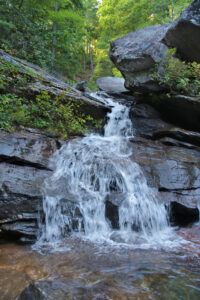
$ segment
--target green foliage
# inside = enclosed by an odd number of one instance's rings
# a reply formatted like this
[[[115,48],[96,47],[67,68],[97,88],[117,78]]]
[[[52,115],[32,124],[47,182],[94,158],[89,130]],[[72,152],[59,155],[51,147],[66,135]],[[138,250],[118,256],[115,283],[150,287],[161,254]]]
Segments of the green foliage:
[[[176,50],[174,49],[168,50],[168,51],[163,68],[162,72],[159,74],[155,74],[153,77],[159,81],[162,84],[169,88],[171,92],[180,93],[193,96],[200,96],[200,64],[195,62],[189,63],[184,62],[174,57]]]
[[[26,123],[26,110],[22,99],[13,94],[2,94],[4,95],[0,95],[0,129],[3,129],[7,131],[12,131],[13,127],[21,123],[24,124]]]
[[[71,135],[78,135],[83,134],[91,127],[99,127],[100,124],[94,120],[91,116],[80,113],[80,109],[81,103],[77,104],[72,100],[68,101],[63,93],[54,99],[46,92],[42,92],[41,94],[37,95],[35,99],[31,100],[19,97],[13,94],[4,94],[0,95],[0,129],[11,131],[20,125],[37,128],[56,133],[63,138],[66,138]]]
[[[97,52],[98,54],[96,61],[96,66],[95,71],[93,77],[95,79],[102,76],[107,76],[111,75],[112,77],[112,70],[114,66],[110,60],[108,56],[108,55],[107,51],[101,50],[100,50]]]
[[[19,91],[19,89],[25,87],[29,81],[30,83],[36,75],[30,70],[27,68],[23,70],[20,70],[19,67],[11,62],[5,60],[0,58],[0,91],[9,90],[9,89],[14,90],[16,87]]]
[[[27,60],[55,72],[59,72],[72,78],[82,69],[82,63],[84,47],[84,39],[85,33],[82,0],[50,0],[46,1],[34,0],[0,0],[0,40],[1,48],[19,57]]]

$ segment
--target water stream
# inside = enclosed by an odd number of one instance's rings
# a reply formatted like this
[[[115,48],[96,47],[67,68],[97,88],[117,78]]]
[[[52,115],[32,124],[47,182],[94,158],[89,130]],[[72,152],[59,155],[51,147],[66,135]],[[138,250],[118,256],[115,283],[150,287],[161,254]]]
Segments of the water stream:
[[[145,177],[140,167],[131,158],[131,145],[128,140],[134,136],[134,126],[129,118],[129,107],[115,102],[104,94],[97,99],[111,108],[104,130],[104,134],[89,134],[82,138],[78,138],[67,143],[52,157],[51,166],[54,170],[53,175],[47,179],[44,185],[44,199],[43,203],[45,222],[41,222],[41,229],[38,241],[34,246],[34,250],[29,246],[6,244],[0,246],[0,300],[15,300],[25,288],[37,280],[46,284],[53,282],[52,286],[45,298],[52,299],[59,299],[57,295],[65,289],[65,299],[102,300],[199,300],[200,290],[200,273],[199,269],[200,257],[200,224],[174,231],[169,227],[167,211],[164,205],[154,189],[148,187]],[[29,291],[31,299],[38,299],[38,294]]]
[[[57,246],[69,235],[79,235],[79,237],[97,242],[105,242],[119,244],[128,244],[137,247],[147,248],[171,245],[173,238],[173,232],[168,223],[167,209],[153,189],[148,186],[144,175],[139,165],[131,160],[131,148],[128,140],[134,136],[134,126],[129,117],[129,107],[115,101],[104,94],[98,95],[92,95],[112,109],[108,115],[107,122],[104,128],[104,134],[89,134],[82,138],[78,138],[67,143],[53,157],[51,162],[54,172],[52,176],[46,180],[44,187],[44,195],[43,208],[45,215],[45,222],[37,246],[47,244]],[[108,205],[115,211],[115,220],[112,220],[113,216],[109,216]]]

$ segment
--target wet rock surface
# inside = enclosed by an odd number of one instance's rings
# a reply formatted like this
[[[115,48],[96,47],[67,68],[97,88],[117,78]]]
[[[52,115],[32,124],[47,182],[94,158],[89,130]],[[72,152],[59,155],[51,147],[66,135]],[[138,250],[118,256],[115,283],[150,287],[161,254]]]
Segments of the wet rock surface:
[[[187,212],[183,206],[195,209],[200,201],[200,158],[199,133],[175,127],[173,125],[162,120],[161,115],[151,107],[145,104],[138,104],[133,110],[133,120],[135,128],[135,137],[130,140],[132,144],[132,156],[134,161],[135,161],[141,166],[146,177],[149,185],[158,189],[161,201],[165,201],[167,203],[173,202],[180,203],[179,210],[174,210],[173,217],[174,223],[181,225],[184,223],[184,217],[180,220],[180,214]],[[193,214],[197,217],[189,217],[190,211],[188,215],[189,221],[185,222],[188,223],[194,221],[199,218],[197,211]]]
[[[34,240],[36,236],[37,228],[38,211],[40,210],[42,203],[42,185],[45,179],[52,173],[48,165],[50,156],[61,146],[59,141],[33,130],[33,132],[23,131],[20,133],[6,133],[0,130],[0,236],[16,239],[27,238],[27,240]]]
[[[188,225],[199,221],[199,212],[198,208],[190,208],[183,205],[179,203],[175,202],[171,202],[170,207],[170,223],[176,226],[183,226],[183,227]]]

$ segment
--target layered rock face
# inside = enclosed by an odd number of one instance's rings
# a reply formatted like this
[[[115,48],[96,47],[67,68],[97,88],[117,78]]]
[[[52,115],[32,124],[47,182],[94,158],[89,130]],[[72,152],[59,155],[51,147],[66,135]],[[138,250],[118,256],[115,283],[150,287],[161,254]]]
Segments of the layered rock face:
[[[154,80],[152,76],[154,72],[162,72],[162,66],[168,47],[177,48],[177,56],[184,60],[200,62],[200,0],[195,0],[182,14],[178,20],[170,24],[153,26],[144,28],[144,29],[133,32],[111,43],[110,54],[110,58],[123,75],[125,79],[125,84],[126,88],[132,91],[147,92],[156,92],[165,90],[165,86],[160,86],[158,82]]]
[[[133,111],[133,121],[136,128],[136,133],[137,137],[131,141],[133,145],[133,159],[140,164],[145,172],[149,185],[158,189],[162,198],[170,202],[177,201],[189,207],[196,207],[199,202],[200,196],[200,137],[199,133],[194,132],[181,129],[163,121],[158,113],[151,106],[144,104],[137,104]]]
[[[184,226],[199,219],[199,212],[197,208],[200,197],[200,136],[198,133],[184,130],[162,120],[158,112],[150,106],[146,104],[138,104],[133,107],[132,114],[132,118],[135,130],[135,137],[129,141],[132,149],[132,159],[141,166],[150,186],[157,189],[161,200],[164,200],[166,204],[172,203],[171,220],[172,224]],[[17,133],[10,134],[0,131],[0,237],[13,239],[23,242],[33,242],[36,238],[38,225],[37,224],[39,213],[42,209],[42,188],[45,178],[49,177],[52,173],[51,166],[49,168],[49,159],[54,152],[61,147],[62,143],[54,138],[40,133],[34,130],[27,130]],[[115,199],[109,199],[106,203],[106,209],[105,213],[114,228],[118,228],[118,206],[120,202],[116,196]],[[72,203],[71,199],[68,203]]]
[[[23,242],[29,242],[35,240],[37,233],[37,223],[39,211],[41,210],[42,204],[42,186],[45,179],[51,174],[51,170],[48,166],[49,158],[60,146],[60,142],[52,138],[35,131],[31,132],[26,131],[19,133],[10,134],[0,131],[0,236],[1,238],[21,240]]]
[[[131,114],[133,123],[135,130],[135,136],[130,141],[130,146],[132,150],[132,157],[133,161],[139,164],[143,171],[147,180],[149,186],[158,190],[158,197],[168,205],[170,210],[170,221],[172,225],[186,226],[199,220],[199,212],[198,208],[200,201],[200,136],[198,132],[185,130],[170,123],[164,121],[158,111],[157,111],[149,105],[140,103],[133,106]],[[113,227],[118,230],[119,222],[118,208],[123,200],[118,195],[107,200],[106,205],[106,215]]]

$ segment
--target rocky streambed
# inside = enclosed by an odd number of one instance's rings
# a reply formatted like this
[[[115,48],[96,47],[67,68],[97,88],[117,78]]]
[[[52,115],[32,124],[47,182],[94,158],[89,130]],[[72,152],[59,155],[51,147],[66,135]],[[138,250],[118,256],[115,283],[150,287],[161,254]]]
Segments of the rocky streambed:
[[[21,300],[52,300],[59,299],[108,300],[106,299],[125,300],[136,299],[140,300],[149,299],[190,299],[195,300],[199,299],[200,288],[199,281],[199,244],[187,245],[176,251],[140,250],[128,248],[116,248],[102,247],[75,239],[68,239],[68,250],[63,253],[46,253],[40,254],[32,250],[28,247],[10,244],[1,245],[0,250],[0,288],[2,300],[12,300],[16,299]],[[187,229],[179,233],[191,240],[199,239],[199,225],[192,233]]]

